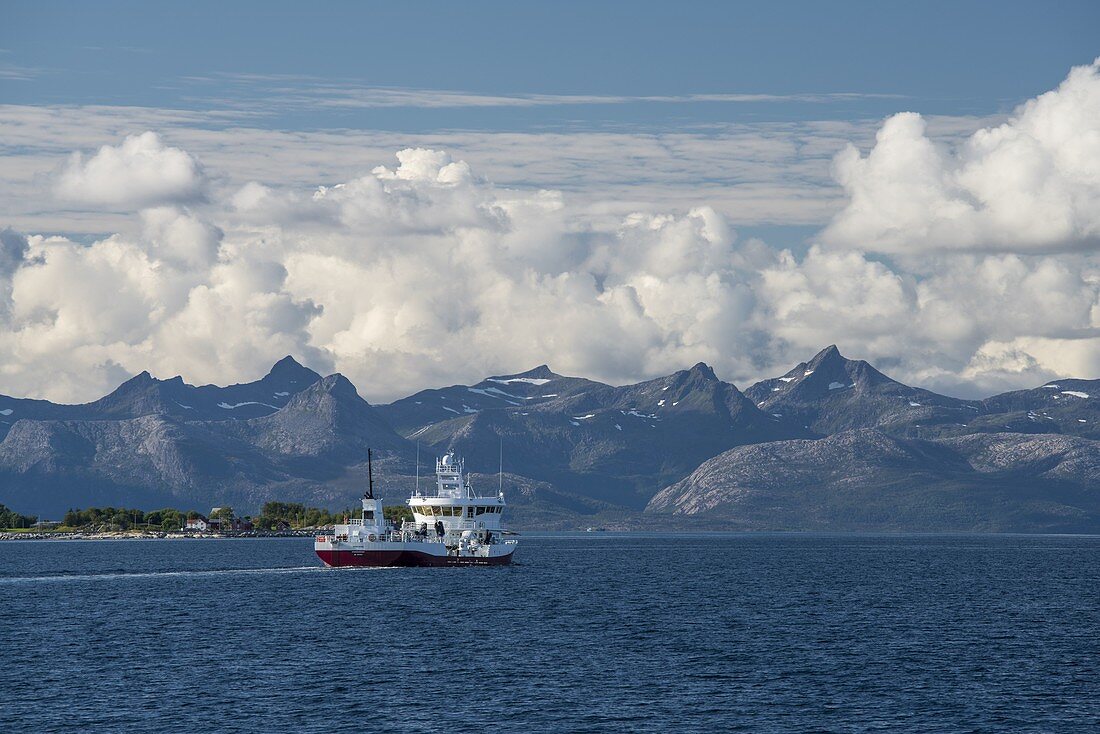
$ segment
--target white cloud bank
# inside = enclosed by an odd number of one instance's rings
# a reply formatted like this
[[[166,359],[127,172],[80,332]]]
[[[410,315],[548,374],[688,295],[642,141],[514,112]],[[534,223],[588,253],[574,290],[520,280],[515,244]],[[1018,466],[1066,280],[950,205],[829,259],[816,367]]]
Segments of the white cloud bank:
[[[141,369],[202,383],[254,379],[283,354],[294,354],[321,371],[340,369],[372,400],[387,400],[426,386],[465,381],[548,362],[558,371],[620,382],[666,373],[704,359],[737,383],[781,372],[830,342],[916,384],[969,393],[1036,384],[1067,373],[1091,377],[1100,373],[1100,259],[1089,247],[1088,211],[1073,209],[1073,224],[1057,233],[999,240],[1000,219],[978,206],[968,215],[983,235],[946,246],[912,214],[883,216],[866,198],[881,193],[863,177],[874,174],[930,212],[950,181],[949,198],[981,176],[962,173],[992,166],[1030,170],[1034,145],[984,145],[985,138],[1008,139],[1014,130],[1060,130],[1040,136],[1043,141],[1080,139],[1078,157],[1090,155],[1095,120],[1079,112],[1094,90],[1096,67],[1075,71],[1059,89],[1024,106],[1001,133],[981,132],[963,148],[997,151],[989,154],[946,154],[914,133],[912,117],[888,120],[869,158],[844,154],[836,165],[852,199],[819,244],[801,256],[738,237],[727,217],[705,204],[670,213],[643,206],[624,217],[562,193],[499,187],[461,160],[438,150],[410,147],[397,152],[397,165],[373,167],[335,185],[306,188],[270,181],[218,187],[210,186],[195,158],[147,133],[72,162],[58,185],[124,207],[142,207],[118,233],[86,245],[56,237],[5,235],[0,262],[0,392],[65,400],[90,400]],[[1053,173],[1068,200],[1087,203],[1095,191],[1088,167],[1061,162]],[[837,236],[860,223],[890,235],[874,246]],[[908,139],[909,158],[925,166],[915,173],[889,151],[897,134]],[[864,249],[890,249],[907,254],[891,264],[866,255]],[[1035,200],[1031,176],[1020,178],[1017,195]],[[1001,253],[959,253],[952,250],[990,248],[997,241]],[[934,218],[935,232],[954,231]],[[90,183],[109,185],[109,197]]]
[[[1005,251],[1043,253],[1100,247],[1100,59],[1094,64],[1074,68],[1059,87],[1023,104],[1005,124],[979,130],[954,150],[948,150],[928,139],[922,116],[907,111],[886,120],[867,157],[850,145],[834,162],[835,175],[850,199],[822,236],[829,244],[893,253],[936,250]]]
[[[73,154],[58,178],[55,190],[61,198],[80,203],[113,206],[130,209],[160,204],[192,202],[201,197],[205,183],[203,172],[197,161],[185,151],[165,145],[155,132],[128,136],[119,147],[104,146],[94,155],[87,158],[79,152]]]

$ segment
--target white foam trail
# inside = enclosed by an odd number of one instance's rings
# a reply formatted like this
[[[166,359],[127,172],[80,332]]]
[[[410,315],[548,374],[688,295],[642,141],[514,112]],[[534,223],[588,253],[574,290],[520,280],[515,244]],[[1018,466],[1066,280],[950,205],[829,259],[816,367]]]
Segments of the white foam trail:
[[[193,570],[150,572],[83,574],[43,576],[32,576],[0,578],[0,585],[7,584],[111,580],[118,579],[141,579],[188,576],[195,577],[226,576],[260,574],[287,574],[329,570],[322,566],[302,566],[296,567],[233,569]]]

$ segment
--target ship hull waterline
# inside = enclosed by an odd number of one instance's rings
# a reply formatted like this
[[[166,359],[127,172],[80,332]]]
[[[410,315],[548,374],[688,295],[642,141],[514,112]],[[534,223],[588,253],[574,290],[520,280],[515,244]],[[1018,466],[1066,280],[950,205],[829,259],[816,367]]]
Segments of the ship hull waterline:
[[[414,550],[345,550],[316,549],[316,554],[328,567],[427,567],[494,566],[510,564],[514,550],[502,555],[481,557],[471,556],[437,555]]]

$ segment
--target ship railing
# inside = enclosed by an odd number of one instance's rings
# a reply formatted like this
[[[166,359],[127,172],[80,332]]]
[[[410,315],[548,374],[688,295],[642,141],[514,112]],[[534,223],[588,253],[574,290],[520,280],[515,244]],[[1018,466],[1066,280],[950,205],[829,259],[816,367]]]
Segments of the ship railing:
[[[448,530],[461,531],[471,530],[472,531],[480,531],[487,530],[495,534],[502,532],[502,528],[498,527],[487,527],[476,520],[463,520],[459,522],[454,522],[452,518],[448,518],[444,522]],[[415,531],[420,528],[420,524],[413,521],[405,520],[401,530]],[[431,533],[435,533],[433,523],[427,523],[427,530]]]
[[[376,534],[372,533],[357,537],[372,542],[443,542],[443,539],[438,537],[433,530],[426,536],[421,536],[411,531],[390,531]],[[349,534],[322,534],[315,537],[318,542],[349,542]]]
[[[440,537],[432,526],[428,526],[426,534],[421,534],[419,526],[407,520],[400,529],[391,529],[377,534],[373,533],[366,536],[367,541],[373,536],[375,542],[410,542],[443,543],[449,540],[454,542],[454,536],[446,537]],[[461,526],[449,528],[453,530],[473,530],[482,531],[487,530],[491,535],[491,543],[513,544],[518,541],[503,538],[503,531],[498,528],[487,529],[475,527],[473,523],[465,523]],[[316,540],[323,542],[346,542],[350,539],[347,533],[323,533],[316,536]]]

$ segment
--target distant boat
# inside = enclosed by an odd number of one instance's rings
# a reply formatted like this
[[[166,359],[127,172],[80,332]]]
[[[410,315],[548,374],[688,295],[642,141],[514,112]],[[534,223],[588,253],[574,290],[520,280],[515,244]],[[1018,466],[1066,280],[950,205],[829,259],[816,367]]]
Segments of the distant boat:
[[[604,527],[588,527],[585,532],[605,532],[608,530]]]
[[[434,495],[423,495],[418,491],[406,501],[413,513],[414,520],[403,522],[399,527],[384,518],[382,500],[374,498],[370,456],[368,451],[368,490],[362,501],[362,516],[334,526],[332,535],[316,536],[315,552],[326,565],[333,567],[360,566],[454,566],[500,565],[510,563],[518,541],[503,537],[511,534],[503,527],[502,516],[505,505],[503,491],[494,496],[475,496],[464,472],[464,462],[449,453],[436,461],[436,491]]]

